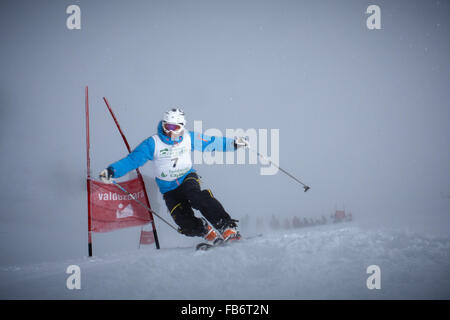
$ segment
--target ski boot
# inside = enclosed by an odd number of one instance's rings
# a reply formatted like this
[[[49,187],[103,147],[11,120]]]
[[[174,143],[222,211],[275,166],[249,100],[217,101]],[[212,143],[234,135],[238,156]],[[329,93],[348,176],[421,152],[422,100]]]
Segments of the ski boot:
[[[237,224],[235,223],[239,220],[236,220],[232,219],[225,223],[225,224],[220,230],[222,237],[224,242],[238,240],[242,237],[237,229]]]
[[[214,245],[221,244],[219,243],[223,242],[223,238],[217,233],[205,219],[203,219],[204,225],[205,223],[206,232],[204,236],[204,238],[207,242],[209,244]]]

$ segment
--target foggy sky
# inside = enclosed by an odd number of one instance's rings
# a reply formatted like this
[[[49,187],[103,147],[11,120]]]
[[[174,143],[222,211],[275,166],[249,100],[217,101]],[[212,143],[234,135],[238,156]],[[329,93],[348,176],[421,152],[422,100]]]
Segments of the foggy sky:
[[[356,218],[376,226],[402,226],[447,234],[450,223],[450,92],[449,3],[445,1],[88,1],[20,1],[0,2],[0,30],[1,48],[0,71],[0,137],[2,173],[1,186],[0,245],[1,265],[86,255],[87,240],[86,167],[84,101],[84,86],[89,85],[91,109],[91,163],[94,176],[111,163],[125,156],[126,149],[102,100],[106,95],[132,147],[156,132],[156,126],[166,109],[176,106],[185,110],[190,130],[194,120],[202,120],[204,128],[280,129],[280,165],[312,187],[307,193],[295,182],[282,173],[272,176],[260,176],[258,165],[195,165],[203,180],[233,217],[254,216],[327,216],[336,209],[350,210]],[[103,252],[136,247],[138,231],[124,230],[94,237],[94,251]],[[81,30],[67,30],[65,10],[70,3],[81,6]],[[367,30],[365,10],[372,3],[381,7],[381,30]],[[151,191],[155,207],[161,199],[154,185]],[[142,167],[143,174],[151,178],[150,165]],[[164,227],[160,237],[171,237]],[[170,217],[162,205],[161,216]]]

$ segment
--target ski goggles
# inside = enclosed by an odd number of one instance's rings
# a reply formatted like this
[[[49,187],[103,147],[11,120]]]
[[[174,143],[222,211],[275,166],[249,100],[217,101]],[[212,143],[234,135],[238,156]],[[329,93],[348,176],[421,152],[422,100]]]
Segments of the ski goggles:
[[[168,131],[176,132],[180,131],[183,127],[182,125],[178,124],[176,124],[164,122],[163,125],[164,129]]]

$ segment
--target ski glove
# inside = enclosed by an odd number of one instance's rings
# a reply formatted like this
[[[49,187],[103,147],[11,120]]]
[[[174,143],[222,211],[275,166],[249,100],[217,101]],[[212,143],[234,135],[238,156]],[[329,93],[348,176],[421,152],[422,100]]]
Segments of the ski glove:
[[[112,180],[114,172],[112,168],[108,167],[109,168],[105,169],[100,173],[99,177],[103,183],[111,184],[113,182]]]
[[[234,144],[236,148],[238,148],[242,147],[246,148],[249,147],[249,144],[245,137],[237,137],[236,139],[235,137]]]

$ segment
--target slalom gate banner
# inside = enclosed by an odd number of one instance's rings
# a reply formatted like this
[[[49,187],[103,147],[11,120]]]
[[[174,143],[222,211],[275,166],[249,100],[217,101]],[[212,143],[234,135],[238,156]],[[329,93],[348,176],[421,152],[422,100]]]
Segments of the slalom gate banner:
[[[98,181],[90,180],[90,196],[91,224],[91,231],[96,232],[107,232],[119,229],[143,225],[150,223],[152,219],[148,211],[133,200],[131,196],[123,192],[113,184],[108,184]],[[121,183],[122,186],[132,194],[134,198],[149,206],[143,183],[138,177]]]
[[[155,244],[157,250],[160,248],[155,224],[152,213],[141,205],[144,204],[151,209],[144,181],[138,168],[136,170],[137,178],[119,182],[130,194],[123,191],[114,184],[108,184],[91,179],[90,152],[89,97],[89,91],[87,85],[85,91],[86,138],[86,170],[87,177],[86,181],[88,210],[88,256],[93,257],[93,245],[92,232],[107,232],[119,229],[137,226],[141,226],[140,244]],[[114,113],[105,96],[103,99],[113,119],[126,147],[128,152],[131,153],[131,149]],[[148,235],[143,226],[149,224],[150,222],[152,226],[152,236]]]

